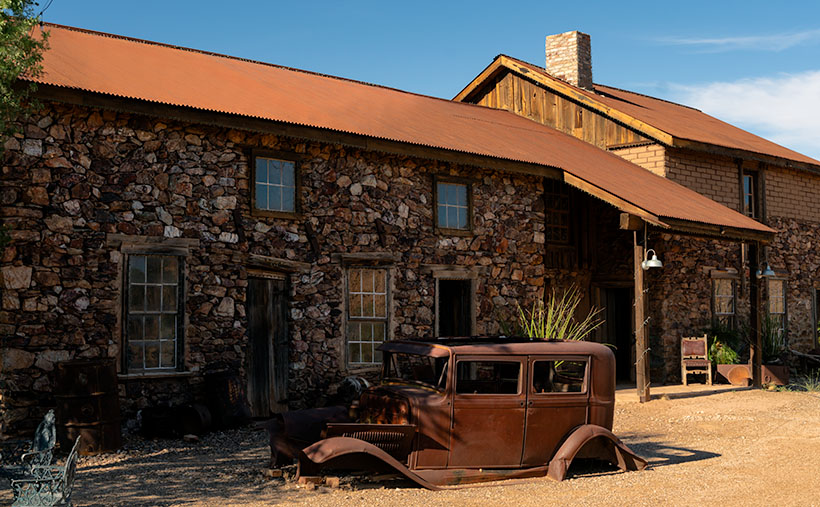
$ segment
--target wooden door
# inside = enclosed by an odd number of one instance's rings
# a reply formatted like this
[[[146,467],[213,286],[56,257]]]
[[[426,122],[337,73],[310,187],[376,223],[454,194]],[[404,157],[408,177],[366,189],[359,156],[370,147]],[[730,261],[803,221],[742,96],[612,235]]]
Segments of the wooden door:
[[[287,411],[287,383],[289,338],[287,324],[287,284],[284,277],[270,274],[264,277],[251,277],[248,281],[248,292],[247,311],[249,327],[248,372],[248,397],[253,417],[268,417],[272,413]]]

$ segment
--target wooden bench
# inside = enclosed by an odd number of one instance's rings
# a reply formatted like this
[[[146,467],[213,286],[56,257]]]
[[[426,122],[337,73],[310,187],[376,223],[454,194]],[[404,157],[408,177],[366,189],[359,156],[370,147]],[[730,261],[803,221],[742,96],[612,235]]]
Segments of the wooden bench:
[[[37,428],[31,442],[22,442],[13,450],[0,454],[0,462],[2,466],[0,470],[0,476],[11,479],[31,476],[33,468],[51,465],[56,439],[55,416],[53,410],[49,410]]]
[[[81,438],[78,436],[63,466],[33,466],[31,478],[12,480],[11,484],[14,498],[12,507],[33,506],[49,506],[62,505],[71,506],[71,497],[78,458],[78,451]]]

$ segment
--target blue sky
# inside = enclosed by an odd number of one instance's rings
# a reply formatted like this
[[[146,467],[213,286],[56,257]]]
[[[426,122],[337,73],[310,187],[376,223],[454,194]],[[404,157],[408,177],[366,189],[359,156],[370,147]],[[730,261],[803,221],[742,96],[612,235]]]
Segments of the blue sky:
[[[53,0],[43,17],[47,21],[201,49],[375,83],[450,99],[501,52],[543,66],[544,36],[576,29],[591,34],[594,81],[684,103],[820,160],[820,2],[700,1],[676,2],[496,2],[385,2],[258,2],[73,0]]]

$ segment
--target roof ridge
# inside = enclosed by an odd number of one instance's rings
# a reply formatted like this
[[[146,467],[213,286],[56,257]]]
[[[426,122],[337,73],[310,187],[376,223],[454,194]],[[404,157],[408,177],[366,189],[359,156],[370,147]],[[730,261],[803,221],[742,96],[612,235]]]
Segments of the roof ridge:
[[[674,105],[691,109],[695,111],[702,112],[702,111],[694,107],[654,96],[601,83],[597,83],[593,82],[593,86],[601,86],[619,91],[636,95],[668,103]],[[519,58],[513,57],[502,53],[496,56],[494,60],[502,56],[528,65],[536,68],[544,72],[548,76],[553,79],[559,79],[548,72],[545,67],[540,66]],[[575,88],[584,89],[562,80],[561,81]],[[598,92],[596,89],[586,91],[591,91],[601,93],[601,95],[607,95],[609,94]]]
[[[405,94],[442,101],[453,104],[465,105],[487,109],[486,107],[470,103],[458,102],[452,100],[373,83],[292,67],[246,58],[193,48],[122,35],[48,22],[43,22],[42,25],[49,26],[92,35],[124,40],[131,42],[168,48],[238,61],[312,75],[325,78],[348,82],[356,84],[389,90]]]

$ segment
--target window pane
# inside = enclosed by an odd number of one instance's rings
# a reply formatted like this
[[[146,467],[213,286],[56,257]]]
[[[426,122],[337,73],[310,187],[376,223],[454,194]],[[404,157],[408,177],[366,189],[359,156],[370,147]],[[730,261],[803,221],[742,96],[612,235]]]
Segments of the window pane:
[[[146,340],[155,340],[159,338],[159,320],[160,320],[158,315],[148,315],[144,317],[144,336]]]
[[[129,343],[128,350],[128,363],[129,369],[143,369],[143,346],[141,341],[136,343]]]
[[[468,361],[460,361],[457,365],[457,379],[456,383],[457,393],[466,394],[517,394],[519,391],[520,363],[514,362]]]
[[[355,317],[359,317],[363,316],[362,309],[362,296],[358,294],[350,295],[350,316]]]
[[[541,393],[575,392],[579,393],[584,391],[584,381],[586,370],[586,362],[582,361],[537,361],[533,363],[533,379],[532,392]]]
[[[268,186],[261,184],[256,184],[255,193],[256,209],[268,209],[269,207],[267,195],[267,190]]]
[[[162,315],[160,321],[160,332],[159,337],[164,340],[174,340],[176,336],[176,315]]]
[[[457,227],[458,219],[457,212],[457,208],[453,207],[447,207],[447,216],[446,227],[454,228]]]
[[[347,335],[349,340],[356,341],[361,341],[361,324],[357,322],[349,322],[347,326]]]
[[[364,343],[361,345],[362,357],[362,362],[368,363],[373,361],[373,343]]]
[[[131,256],[129,259],[129,281],[132,283],[145,283],[145,278],[146,260],[145,256]]]
[[[733,310],[733,302],[731,298],[720,297],[716,297],[715,304],[716,302],[716,309],[717,313],[726,314],[730,314],[734,313]]]
[[[374,316],[381,317],[386,317],[386,295],[375,295],[375,309]]]
[[[460,229],[468,229],[467,218],[467,208],[458,208],[457,221],[457,227]]]
[[[163,257],[163,283],[177,283],[178,279],[178,261],[176,257]]]
[[[442,183],[437,183],[437,204],[443,204],[447,202],[447,194],[446,196],[447,191],[446,184]]]
[[[455,197],[455,205],[466,207],[467,205],[467,185],[455,185],[453,186]]]
[[[145,286],[146,300],[145,311],[153,312],[157,312],[161,310],[161,299],[162,287],[158,285],[149,285]]]
[[[255,181],[258,182],[263,182],[261,183],[267,182],[267,159],[261,158],[256,158],[256,174]]]
[[[176,286],[163,286],[162,291],[162,311],[176,311],[177,307],[177,295]]]
[[[386,272],[382,270],[374,272],[375,284],[375,293],[386,293]]]
[[[147,256],[147,283],[161,283],[162,277],[162,258],[158,256]]]
[[[373,274],[374,274],[373,270],[361,270],[362,283],[362,292],[373,292],[374,286],[374,279]]]
[[[175,366],[175,342],[171,341],[161,342],[161,349],[160,366],[166,368]]]
[[[374,342],[383,342],[385,339],[385,327],[384,323],[373,323],[373,338]]]
[[[283,185],[292,187],[296,185],[294,184],[295,180],[295,165],[293,162],[289,162],[285,161],[282,165],[283,166],[282,173],[282,183]]]
[[[282,211],[295,211],[295,202],[294,198],[295,192],[295,187],[282,187]]]
[[[361,341],[368,341],[372,340],[372,332],[373,328],[371,323],[360,323],[361,335]]]
[[[349,288],[350,292],[360,292],[361,286],[361,276],[362,272],[358,269],[351,269],[349,272]]]
[[[361,349],[359,343],[348,343],[348,355],[350,363],[357,363],[361,362]]]
[[[128,340],[143,340],[143,318],[139,316],[130,316],[128,319],[127,332],[126,336]]]
[[[160,366],[159,361],[160,349],[159,342],[155,341],[150,342],[145,342],[145,368],[157,368]]]
[[[733,287],[732,280],[726,279],[716,279],[715,282],[715,291],[716,295],[731,296],[733,295]]]
[[[362,315],[371,317],[376,315],[375,310],[375,305],[374,296],[371,294],[363,294],[362,297],[363,304],[362,311]]]
[[[145,286],[131,286],[128,297],[129,299],[129,310],[136,311],[143,311],[145,303]]]
[[[443,228],[447,228],[447,208],[442,205],[438,205],[438,226]]]
[[[277,186],[269,186],[268,201],[269,206],[268,209],[275,210],[282,210],[281,187]]]

